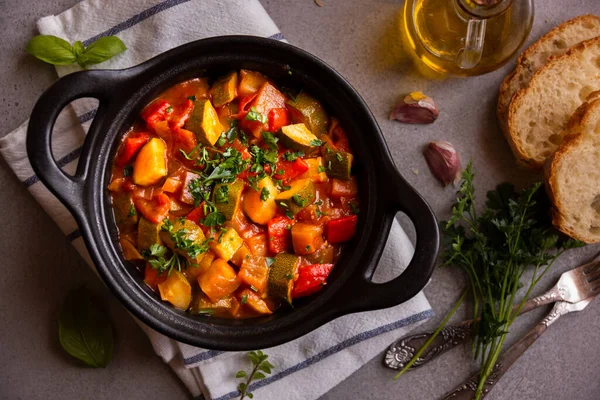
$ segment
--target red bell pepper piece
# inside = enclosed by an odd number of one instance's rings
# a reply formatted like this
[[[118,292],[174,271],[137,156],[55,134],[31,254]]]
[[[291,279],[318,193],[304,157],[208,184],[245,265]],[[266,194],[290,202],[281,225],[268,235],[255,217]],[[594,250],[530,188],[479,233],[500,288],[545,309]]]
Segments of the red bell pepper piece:
[[[171,106],[169,103],[164,100],[156,100],[146,107],[141,113],[141,118],[145,120],[148,126],[148,127],[152,128],[156,122],[166,120],[168,115],[168,111]]]
[[[353,237],[356,232],[356,227],[358,219],[357,215],[352,215],[328,221],[327,226],[327,239],[329,243],[340,243],[345,242],[349,240]]]
[[[176,128],[182,128],[185,124],[189,118],[194,108],[194,102],[191,100],[187,100],[182,106],[178,106],[176,112],[170,113],[169,126],[172,130],[176,130]]]
[[[300,268],[298,274],[298,278],[295,282],[292,292],[292,297],[296,298],[310,295],[318,291],[326,284],[326,280],[333,268],[334,264],[312,264]]]
[[[150,137],[147,133],[139,133],[138,135],[131,137],[127,138],[120,153],[116,158],[115,163],[118,167],[122,167],[126,165],[141,148],[149,141]]]
[[[300,158],[298,158],[292,162],[281,159],[277,162],[276,167],[276,172],[274,175],[275,179],[283,180],[283,183],[287,183],[297,177],[301,175],[309,169],[309,165]]]
[[[244,117],[239,120],[239,128],[243,130],[244,132],[252,134],[255,138],[260,138],[262,132],[267,131],[267,126],[259,121],[249,120]]]
[[[290,118],[288,110],[285,108],[274,108],[269,111],[268,116],[268,128],[270,132],[277,132],[282,127],[290,124]]]
[[[240,97],[240,99],[238,105],[238,114],[240,118],[245,117],[246,113],[250,110],[250,104],[254,99],[256,96],[256,92],[255,94],[247,96]]]
[[[294,221],[285,216],[277,216],[268,221],[268,233],[269,237],[268,246],[270,252],[274,254],[278,254],[286,250],[291,247],[291,227]]]
[[[157,270],[153,268],[149,263],[147,263],[144,272],[144,282],[155,291],[158,289],[158,284],[164,282],[168,276],[167,270],[159,275]]]
[[[172,132],[172,137],[175,143],[174,149],[178,154],[180,152],[176,149],[181,149],[187,153],[190,153],[195,148],[197,144],[197,140],[196,135],[192,132],[185,129],[175,128]]]
[[[133,200],[135,206],[142,214],[146,219],[153,223],[159,223],[163,221],[168,214],[170,207],[170,198],[164,192],[159,194],[155,194],[150,201],[142,197],[134,197]]]
[[[351,152],[347,135],[343,129],[338,125],[332,130],[332,136],[333,142],[337,150],[347,152]]]
[[[200,224],[200,220],[202,220],[205,216],[204,210],[205,202],[202,202],[199,206],[191,211],[186,217],[186,219],[191,221],[197,224],[198,225]]]

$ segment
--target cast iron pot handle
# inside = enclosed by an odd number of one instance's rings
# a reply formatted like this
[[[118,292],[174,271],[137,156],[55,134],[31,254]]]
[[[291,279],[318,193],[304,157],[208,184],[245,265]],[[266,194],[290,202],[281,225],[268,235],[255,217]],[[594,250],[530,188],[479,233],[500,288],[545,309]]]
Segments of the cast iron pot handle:
[[[438,223],[433,212],[427,203],[404,179],[394,167],[392,167],[391,182],[387,203],[388,213],[388,232],[396,212],[402,211],[411,219],[415,227],[417,237],[414,255],[406,269],[397,277],[390,281],[383,283],[372,283],[371,278],[375,268],[363,270],[363,274],[355,277],[341,294],[342,303],[341,307],[351,311],[363,311],[391,307],[402,303],[410,299],[423,289],[428,282],[434,270],[440,243],[440,235]]]
[[[70,74],[60,79],[44,92],[35,105],[30,118],[27,134],[26,146],[29,160],[34,171],[40,179],[57,198],[62,201],[75,216],[83,217],[83,188],[88,171],[89,163],[89,152],[100,130],[98,128],[111,98],[111,92],[116,84],[120,79],[120,73],[116,71],[83,71]],[[59,114],[65,106],[78,98],[91,97],[99,100],[99,105],[85,140],[75,175],[71,176],[63,172],[53,157],[51,144],[53,128]]]

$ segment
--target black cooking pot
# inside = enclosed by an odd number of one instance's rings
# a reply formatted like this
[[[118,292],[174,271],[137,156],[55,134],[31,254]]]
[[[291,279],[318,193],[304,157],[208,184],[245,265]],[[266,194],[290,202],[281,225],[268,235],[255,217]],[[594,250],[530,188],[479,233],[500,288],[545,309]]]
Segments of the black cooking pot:
[[[133,68],[122,70],[101,70],[77,72],[61,78],[40,97],[32,113],[28,130],[27,149],[32,167],[41,180],[66,206],[76,218],[88,249],[102,279],[132,313],[151,327],[179,341],[206,348],[224,350],[245,350],[271,347],[297,338],[338,317],[349,313],[390,307],[406,301],[418,293],[430,279],[439,247],[439,233],[435,217],[428,205],[397,171],[376,121],[358,93],[333,69],[309,53],[287,44],[257,37],[231,36],[201,40],[176,48]],[[324,289],[316,295],[297,301],[294,308],[284,308],[269,316],[243,320],[224,319],[191,315],[160,301],[155,293],[147,287],[138,271],[122,257],[116,225],[107,188],[112,164],[120,139],[137,117],[144,106],[165,89],[179,82],[200,76],[219,76],[228,71],[241,68],[260,71],[284,86],[305,90],[319,98],[332,115],[338,117],[348,134],[355,156],[361,203],[357,234],[351,242],[347,243]],[[52,156],[51,133],[59,112],[72,101],[85,96],[99,99],[99,106],[86,138],[75,176],[69,176],[62,172]],[[374,284],[370,280],[382,253],[396,211],[403,211],[411,218],[416,228],[417,240],[414,257],[402,275],[386,283]]]

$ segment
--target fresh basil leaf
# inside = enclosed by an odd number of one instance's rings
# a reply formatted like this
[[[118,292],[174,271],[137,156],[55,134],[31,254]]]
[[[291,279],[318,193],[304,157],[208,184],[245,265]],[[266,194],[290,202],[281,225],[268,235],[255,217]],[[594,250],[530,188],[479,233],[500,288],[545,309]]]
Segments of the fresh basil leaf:
[[[89,291],[83,287],[70,291],[67,295],[60,312],[59,327],[59,339],[62,347],[71,355],[81,360],[88,365],[95,368],[107,366],[111,360],[114,346],[113,335],[113,329],[109,318],[105,311],[94,302]]]
[[[77,62],[84,68],[88,65],[96,64],[104,62],[127,49],[122,40],[115,36],[108,36],[100,38],[88,46],[81,55],[77,58]]]
[[[31,39],[27,45],[25,50],[35,57],[45,62],[55,65],[69,65],[76,61],[76,56],[72,46],[65,40],[55,36],[49,35],[39,35]]]

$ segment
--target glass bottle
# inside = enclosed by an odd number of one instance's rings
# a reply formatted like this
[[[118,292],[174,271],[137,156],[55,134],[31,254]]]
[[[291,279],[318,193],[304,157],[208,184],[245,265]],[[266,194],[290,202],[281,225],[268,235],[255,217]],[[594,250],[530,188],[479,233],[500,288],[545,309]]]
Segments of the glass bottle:
[[[519,50],[529,34],[532,26],[534,14],[533,0],[406,0],[403,17],[403,34],[405,43],[422,63],[437,73],[469,76],[482,74],[495,70],[504,64]]]

